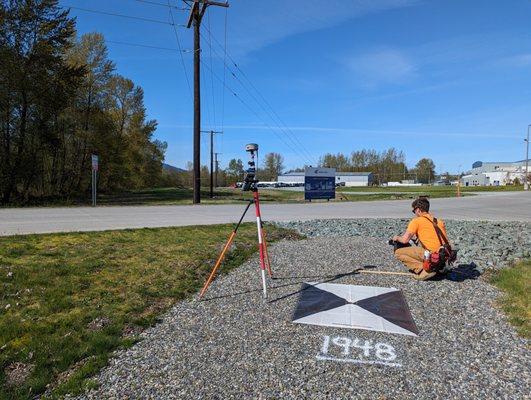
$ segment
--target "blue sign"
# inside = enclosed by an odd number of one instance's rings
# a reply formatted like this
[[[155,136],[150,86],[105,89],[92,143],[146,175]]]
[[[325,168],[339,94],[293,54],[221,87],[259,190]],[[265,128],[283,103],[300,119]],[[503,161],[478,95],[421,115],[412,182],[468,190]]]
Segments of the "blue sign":
[[[310,168],[305,169],[305,200],[322,199],[335,199],[335,168]]]

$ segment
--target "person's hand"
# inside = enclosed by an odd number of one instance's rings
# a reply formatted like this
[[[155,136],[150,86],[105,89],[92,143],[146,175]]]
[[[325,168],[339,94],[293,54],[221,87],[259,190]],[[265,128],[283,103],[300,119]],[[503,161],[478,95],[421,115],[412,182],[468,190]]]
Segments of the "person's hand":
[[[396,235],[392,237],[392,241],[396,241],[394,242],[398,241],[399,237],[399,236]]]

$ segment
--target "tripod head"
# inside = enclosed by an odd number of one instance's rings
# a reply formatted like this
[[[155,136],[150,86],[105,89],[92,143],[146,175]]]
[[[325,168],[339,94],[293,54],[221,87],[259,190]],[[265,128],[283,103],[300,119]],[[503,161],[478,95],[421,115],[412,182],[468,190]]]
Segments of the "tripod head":
[[[258,144],[250,143],[245,146],[245,150],[249,153],[250,159],[248,162],[249,167],[245,172],[244,183],[242,189],[244,191],[257,191],[257,185],[259,181],[256,178],[256,171],[255,154],[258,158],[258,148],[259,148]]]

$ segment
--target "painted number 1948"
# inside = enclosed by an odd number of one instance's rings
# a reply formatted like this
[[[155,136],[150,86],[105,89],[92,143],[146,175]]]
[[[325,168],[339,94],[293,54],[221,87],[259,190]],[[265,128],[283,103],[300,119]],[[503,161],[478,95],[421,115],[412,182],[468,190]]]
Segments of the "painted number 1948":
[[[362,341],[358,338],[338,337],[331,337],[325,334],[320,353],[315,357],[320,360],[355,363],[364,364],[378,364],[395,367],[401,367],[401,365],[397,360],[397,355],[393,346],[386,343],[378,342],[373,344],[371,340]]]

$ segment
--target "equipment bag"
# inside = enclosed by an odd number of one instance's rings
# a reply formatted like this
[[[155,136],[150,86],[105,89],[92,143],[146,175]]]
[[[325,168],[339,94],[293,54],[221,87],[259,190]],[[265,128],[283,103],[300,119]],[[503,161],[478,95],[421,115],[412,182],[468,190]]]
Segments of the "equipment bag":
[[[433,224],[436,233],[440,244],[439,250],[430,254],[430,261],[424,269],[428,272],[438,272],[444,269],[447,265],[451,265],[455,262],[457,255],[457,250],[453,250],[446,236],[439,227],[437,223],[437,219],[435,218],[432,220],[424,216],[424,217]]]

